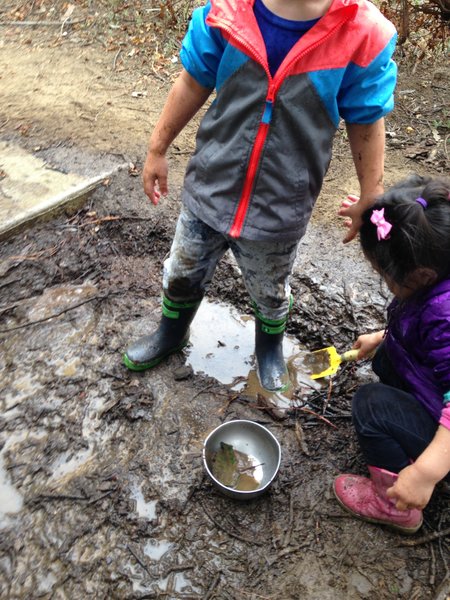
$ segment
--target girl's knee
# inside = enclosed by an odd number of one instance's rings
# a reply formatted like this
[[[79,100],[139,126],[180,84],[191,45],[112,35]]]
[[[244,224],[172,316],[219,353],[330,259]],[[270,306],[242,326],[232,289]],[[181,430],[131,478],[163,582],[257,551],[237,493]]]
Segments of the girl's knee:
[[[352,410],[355,411],[364,410],[368,405],[372,404],[374,400],[378,397],[381,390],[382,385],[376,382],[372,382],[363,385],[358,389],[354,395],[352,402]]]
[[[369,427],[374,419],[374,416],[377,411],[376,405],[383,401],[383,384],[372,382],[361,386],[354,395],[352,402],[352,417],[353,423],[357,431],[360,431]]]

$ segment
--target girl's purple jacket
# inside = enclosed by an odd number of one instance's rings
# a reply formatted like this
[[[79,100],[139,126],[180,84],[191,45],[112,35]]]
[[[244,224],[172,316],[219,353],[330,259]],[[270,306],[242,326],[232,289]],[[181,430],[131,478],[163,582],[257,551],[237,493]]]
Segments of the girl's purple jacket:
[[[393,365],[409,387],[411,392],[426,408],[436,421],[447,427],[450,410],[450,403],[444,399],[444,395],[450,391],[450,276],[435,285],[403,302],[394,299],[388,310],[389,318],[385,343],[386,350]]]

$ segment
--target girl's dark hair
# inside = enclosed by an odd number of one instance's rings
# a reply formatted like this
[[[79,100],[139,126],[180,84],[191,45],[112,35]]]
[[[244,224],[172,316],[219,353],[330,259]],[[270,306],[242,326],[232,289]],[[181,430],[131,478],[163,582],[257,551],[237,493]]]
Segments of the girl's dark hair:
[[[403,285],[408,275],[420,267],[426,267],[436,272],[438,279],[443,279],[450,274],[450,181],[412,175],[392,187],[376,200],[374,205],[362,214],[363,224],[360,231],[360,241],[365,256],[379,272],[390,277],[399,285]],[[388,239],[378,241],[377,228],[370,220],[373,210],[379,210],[384,208],[384,219],[392,225]],[[424,208],[417,200],[420,196],[428,205]]]

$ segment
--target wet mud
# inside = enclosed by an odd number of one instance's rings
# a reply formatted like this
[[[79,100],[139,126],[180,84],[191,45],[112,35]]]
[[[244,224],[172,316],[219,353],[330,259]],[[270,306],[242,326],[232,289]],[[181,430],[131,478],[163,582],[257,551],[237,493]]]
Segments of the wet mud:
[[[362,261],[356,244],[342,246],[342,231],[315,217],[299,250],[292,282],[294,306],[289,322],[285,352],[289,359],[292,387],[284,397],[266,397],[258,386],[254,369],[252,310],[233,257],[224,256],[205,302],[192,325],[191,345],[148,373],[130,373],[121,363],[121,353],[132,339],[150,330],[158,321],[162,263],[170,247],[179,202],[177,190],[156,210],[143,202],[139,180],[122,171],[94,193],[84,207],[73,214],[64,214],[5,240],[1,246],[0,463],[0,597],[11,599],[145,598],[296,599],[411,599],[434,598],[449,569],[449,540],[441,535],[426,543],[422,538],[450,527],[449,497],[438,490],[425,512],[425,525],[408,546],[399,534],[350,518],[335,502],[331,487],[334,476],[343,471],[366,473],[350,423],[350,401],[356,386],[372,377],[368,363],[342,365],[333,379],[320,383],[308,380],[301,353],[333,344],[341,351],[348,350],[359,333],[380,327],[389,295],[379,280]],[[222,496],[206,477],[202,462],[203,439],[220,423],[236,418],[249,419],[265,425],[281,443],[282,457],[278,477],[264,496],[244,502]]]

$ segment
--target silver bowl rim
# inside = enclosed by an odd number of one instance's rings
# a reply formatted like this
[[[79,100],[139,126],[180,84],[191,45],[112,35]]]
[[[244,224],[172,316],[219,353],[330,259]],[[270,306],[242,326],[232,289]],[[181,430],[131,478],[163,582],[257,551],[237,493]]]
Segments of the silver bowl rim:
[[[273,433],[263,425],[254,421],[243,419],[235,419],[223,423],[212,430],[204,440],[202,455],[204,467],[208,475],[211,479],[218,487],[233,493],[233,495],[239,496],[241,497],[258,495],[266,490],[270,486],[277,475],[278,474],[281,462],[281,445]],[[217,431],[225,427],[229,424],[235,424],[237,423],[243,424],[245,423],[258,427],[264,431],[275,443],[277,449],[278,457],[277,464],[273,474],[263,487],[248,491],[232,488],[225,485],[215,478],[208,466],[206,458],[206,447],[209,440]]]

